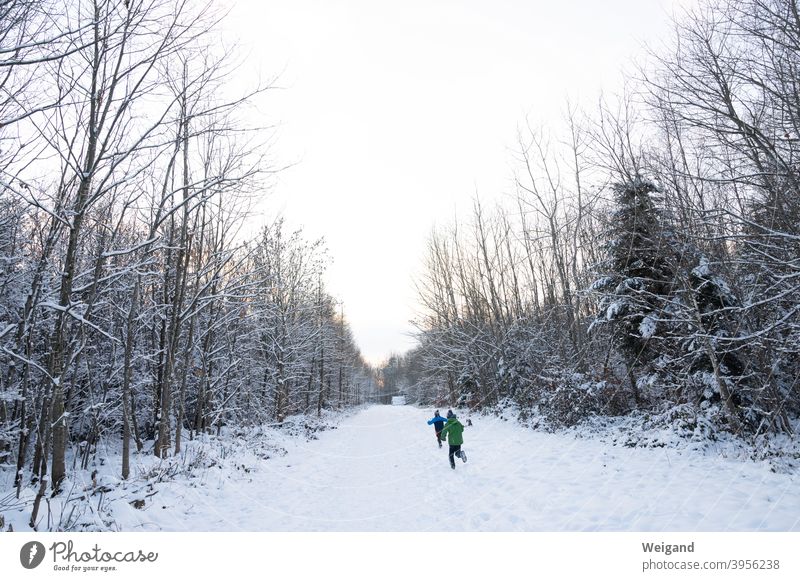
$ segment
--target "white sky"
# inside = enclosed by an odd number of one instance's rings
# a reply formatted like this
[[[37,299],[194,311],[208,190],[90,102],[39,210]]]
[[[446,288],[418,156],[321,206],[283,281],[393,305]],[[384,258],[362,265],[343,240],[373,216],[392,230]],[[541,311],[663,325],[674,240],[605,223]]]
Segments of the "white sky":
[[[281,72],[280,91],[269,92],[262,106],[268,118],[280,124],[275,152],[278,161],[298,164],[282,173],[264,205],[266,216],[281,212],[291,224],[303,226],[308,237],[325,237],[333,260],[328,273],[329,291],[341,300],[364,356],[373,363],[413,345],[409,321],[415,314],[414,274],[420,270],[426,239],[435,223],[448,224],[457,212],[466,213],[476,192],[487,203],[511,191],[511,154],[519,125],[528,117],[533,125],[560,123],[565,99],[593,101],[601,88],[609,94],[620,89],[621,69],[644,53],[644,46],[669,30],[668,17],[676,0],[238,0],[227,27],[236,35],[248,59],[241,73],[269,78]]]

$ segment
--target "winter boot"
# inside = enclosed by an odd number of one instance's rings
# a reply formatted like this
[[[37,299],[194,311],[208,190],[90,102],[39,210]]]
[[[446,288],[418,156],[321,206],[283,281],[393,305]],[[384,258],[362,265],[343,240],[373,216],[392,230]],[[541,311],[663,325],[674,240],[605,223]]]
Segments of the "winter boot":
[[[460,452],[460,457],[465,464],[467,460],[467,457],[464,451],[462,449]]]

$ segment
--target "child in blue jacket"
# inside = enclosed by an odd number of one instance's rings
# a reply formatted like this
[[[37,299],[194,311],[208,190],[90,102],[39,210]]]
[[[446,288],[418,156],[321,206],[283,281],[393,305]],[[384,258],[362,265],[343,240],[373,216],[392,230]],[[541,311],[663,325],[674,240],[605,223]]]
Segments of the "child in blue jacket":
[[[427,425],[433,425],[435,429],[436,436],[439,447],[442,448],[441,432],[445,424],[446,419],[440,415],[438,410],[436,410],[433,418],[427,421]]]

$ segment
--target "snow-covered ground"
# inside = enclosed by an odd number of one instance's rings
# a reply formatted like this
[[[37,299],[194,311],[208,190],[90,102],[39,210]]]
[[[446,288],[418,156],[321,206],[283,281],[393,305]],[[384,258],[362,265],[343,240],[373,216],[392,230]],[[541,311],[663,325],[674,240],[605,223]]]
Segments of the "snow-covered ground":
[[[145,488],[133,481],[108,493],[104,510],[113,515],[113,528],[134,531],[623,531],[800,531],[800,474],[773,472],[768,463],[734,459],[696,450],[615,447],[597,438],[577,438],[573,435],[540,433],[497,418],[472,415],[464,434],[468,463],[449,468],[446,448],[438,449],[432,428],[426,424],[430,411],[408,406],[372,406],[344,418],[337,429],[321,432],[316,440],[275,434],[286,455],[276,454],[274,450],[229,450],[225,462],[214,461],[191,474]],[[20,512],[18,518],[7,512],[18,531],[29,513]],[[141,497],[145,507],[135,509],[130,500]]]

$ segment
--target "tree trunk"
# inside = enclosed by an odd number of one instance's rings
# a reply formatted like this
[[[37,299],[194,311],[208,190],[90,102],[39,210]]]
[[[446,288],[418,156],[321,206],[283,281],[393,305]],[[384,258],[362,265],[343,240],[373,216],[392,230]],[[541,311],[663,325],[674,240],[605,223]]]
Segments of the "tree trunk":
[[[130,445],[131,429],[130,414],[134,411],[132,407],[131,381],[132,369],[132,358],[135,335],[136,314],[139,298],[141,280],[137,275],[131,299],[131,305],[128,313],[125,344],[122,399],[123,419],[122,450],[122,479],[128,479],[130,472]]]

